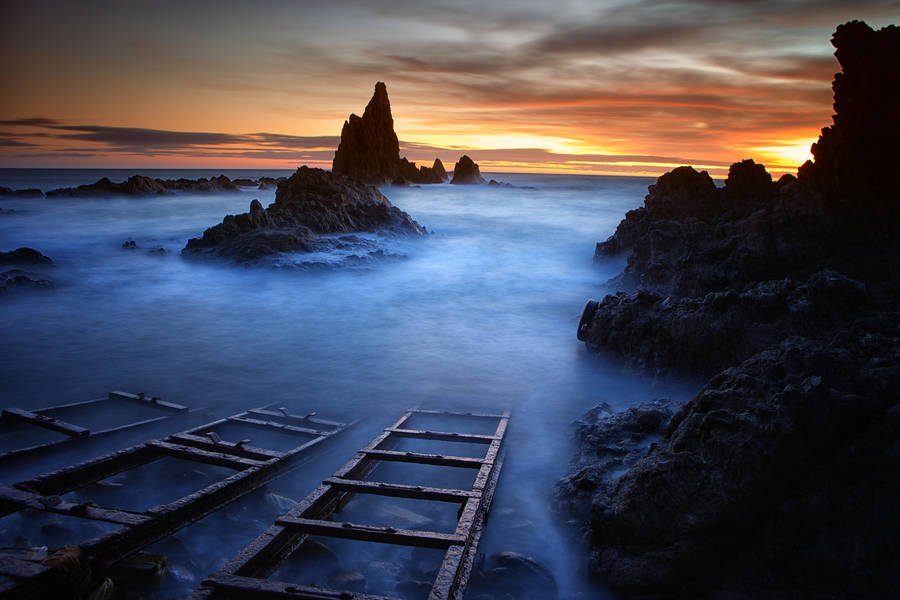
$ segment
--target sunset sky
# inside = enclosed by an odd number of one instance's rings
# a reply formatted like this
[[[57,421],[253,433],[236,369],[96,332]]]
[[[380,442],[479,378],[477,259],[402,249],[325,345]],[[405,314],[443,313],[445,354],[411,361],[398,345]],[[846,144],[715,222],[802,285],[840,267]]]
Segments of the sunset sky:
[[[329,168],[343,122],[350,112],[361,113],[379,79],[387,83],[402,155],[429,163],[438,155],[449,166],[466,152],[486,171],[536,171],[656,175],[681,164],[690,164],[721,177],[733,161],[752,156],[777,173],[794,171],[809,155],[809,146],[832,117],[830,81],[838,68],[829,40],[836,25],[857,17],[876,27],[900,22],[900,1],[794,1],[736,0],[493,2],[460,0],[324,1],[181,1],[4,0],[0,2],[3,92],[0,102],[0,167],[139,167],[294,168],[300,163]]]

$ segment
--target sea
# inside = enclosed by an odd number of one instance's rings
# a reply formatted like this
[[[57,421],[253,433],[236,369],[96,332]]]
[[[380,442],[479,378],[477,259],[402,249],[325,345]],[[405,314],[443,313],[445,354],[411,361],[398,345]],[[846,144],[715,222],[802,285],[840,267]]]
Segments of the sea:
[[[437,185],[381,188],[384,195],[430,231],[426,238],[376,238],[383,252],[356,262],[328,264],[328,257],[289,256],[264,266],[241,266],[182,258],[186,242],[230,214],[245,212],[254,198],[265,206],[274,201],[275,191],[244,188],[241,192],[142,197],[74,198],[0,198],[0,252],[29,246],[52,258],[56,266],[39,271],[54,283],[53,289],[15,290],[0,296],[0,406],[29,409],[105,396],[110,390],[136,391],[205,410],[214,417],[273,402],[294,412],[359,423],[321,457],[288,476],[291,484],[278,488],[295,499],[301,498],[410,407],[490,412],[511,410],[507,453],[493,509],[479,552],[515,551],[532,557],[552,572],[561,596],[606,597],[583,574],[587,556],[576,527],[550,509],[554,482],[566,474],[573,451],[573,422],[589,409],[604,402],[616,411],[656,397],[684,401],[699,389],[699,383],[637,371],[615,357],[589,352],[574,334],[586,300],[617,291],[607,282],[623,269],[624,257],[593,262],[595,244],[611,235],[627,211],[640,206],[653,179],[636,177],[485,173],[510,187]],[[50,189],[92,183],[104,176],[118,182],[135,173],[161,178],[288,176],[290,171],[246,170],[0,169],[0,187]],[[213,554],[213,568],[237,552],[269,523],[252,522],[238,534],[217,540],[210,527],[182,531],[183,542]],[[170,577],[156,597],[179,597],[198,585],[208,566]],[[43,468],[91,458],[71,449]],[[2,485],[29,473],[2,473]],[[178,421],[161,426],[171,432],[184,428]],[[128,441],[139,442],[143,434],[134,431]]]

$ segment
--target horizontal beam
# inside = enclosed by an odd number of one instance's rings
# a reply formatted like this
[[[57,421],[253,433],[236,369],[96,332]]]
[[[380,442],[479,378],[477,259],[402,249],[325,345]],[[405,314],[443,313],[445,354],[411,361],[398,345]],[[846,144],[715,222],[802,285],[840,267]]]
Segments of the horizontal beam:
[[[393,435],[398,437],[415,438],[432,440],[475,443],[488,444],[498,438],[493,435],[471,434],[466,433],[435,431],[392,428],[386,429]]]
[[[167,440],[188,446],[225,453],[254,460],[268,460],[274,458],[280,458],[284,453],[257,447],[223,440],[216,442],[207,437],[193,434],[180,433],[169,436]]]
[[[437,410],[415,409],[410,412],[416,414],[433,415],[437,416],[456,417],[467,417],[483,419],[495,419],[508,418],[508,413],[500,414],[494,414],[470,412],[460,412]]]
[[[322,425],[333,427],[335,428],[344,426],[344,423],[322,419],[315,417],[315,413],[310,413],[306,415],[297,415],[289,413],[286,414],[277,410],[271,410],[268,408],[255,408],[247,411],[246,413],[266,418],[268,420],[277,420],[282,419],[289,422]]]
[[[177,412],[188,412],[188,407],[178,404],[161,400],[157,397],[148,397],[143,394],[134,394],[122,391],[113,391],[109,393],[109,400],[124,400],[131,401],[146,405],[157,407],[161,409]]]
[[[390,527],[384,527],[335,522],[331,521],[286,516],[277,519],[275,523],[285,528],[304,533],[365,541],[432,548],[445,549],[454,544],[466,544],[466,537],[459,535],[426,531],[397,529]]]
[[[423,464],[480,469],[484,462],[482,459],[434,454],[396,451],[390,450],[371,449],[363,451],[369,458],[379,460]]]
[[[150,517],[121,510],[104,508],[88,504],[67,502],[58,496],[42,496],[14,488],[0,486],[0,504],[14,505],[22,508],[26,508],[66,515],[72,515],[94,520],[132,526],[148,521]],[[10,512],[5,507],[1,512],[6,513]]]
[[[84,437],[90,435],[90,430],[86,428],[63,421],[54,417],[17,408],[7,408],[2,410],[3,416],[19,420],[64,434],[73,437]]]
[[[356,480],[334,477],[323,480],[324,484],[329,485],[339,490],[352,492],[386,496],[459,503],[473,497],[477,497],[480,493],[473,491],[386,483],[381,482]]]
[[[285,431],[291,433],[298,433],[317,437],[329,435],[333,431],[325,431],[302,427],[268,420],[256,419],[248,417],[235,416],[227,418],[229,421],[246,425],[272,430]]]
[[[267,461],[261,461],[244,458],[218,452],[209,451],[194,447],[171,443],[160,440],[154,440],[147,443],[152,447],[157,448],[168,455],[198,462],[240,470],[264,465]]]
[[[400,600],[396,598],[382,595],[374,595],[304,586],[283,582],[237,576],[221,575],[216,574],[206,578],[202,586],[223,592],[232,592],[237,597],[252,600],[280,600],[284,599],[295,600]]]

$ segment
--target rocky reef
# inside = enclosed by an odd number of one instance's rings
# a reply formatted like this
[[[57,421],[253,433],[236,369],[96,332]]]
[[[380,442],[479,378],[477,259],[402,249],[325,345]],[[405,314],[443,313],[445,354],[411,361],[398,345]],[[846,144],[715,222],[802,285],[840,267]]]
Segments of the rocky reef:
[[[81,185],[73,188],[62,188],[46,191],[46,197],[83,197],[121,195],[137,196],[156,195],[168,195],[177,192],[206,193],[231,192],[239,191],[239,187],[225,175],[210,178],[188,179],[183,178],[175,179],[163,179],[153,178],[141,175],[133,175],[123,182],[116,183],[105,177],[92,184]]]
[[[392,205],[376,188],[345,176],[302,166],[290,177],[278,183],[275,202],[265,209],[258,200],[253,200],[247,213],[226,216],[222,223],[206,230],[202,237],[190,239],[181,254],[188,256],[215,256],[241,263],[252,262],[283,253],[324,251],[341,245],[366,244],[360,239],[336,235],[366,232],[375,232],[382,236],[421,236],[428,233],[406,213]]]
[[[344,123],[341,133],[341,139],[333,160],[332,172],[375,185],[391,184],[398,185],[443,183],[448,177],[440,160],[436,159],[432,167],[421,166],[400,157],[399,140],[394,130],[391,109],[385,84],[377,81],[373,96],[367,105],[362,117],[352,113]]]
[[[38,288],[49,289],[54,287],[52,281],[45,278],[43,272],[46,268],[55,266],[54,261],[40,252],[29,247],[22,247],[8,252],[0,252],[0,268],[15,267],[0,272],[0,294],[11,291],[32,288]],[[41,274],[25,269],[40,268]]]
[[[455,164],[453,177],[450,184],[486,184],[485,180],[481,175],[479,167],[469,156],[463,155]],[[493,182],[497,185],[500,185],[499,182]]]
[[[621,356],[653,372],[673,371],[713,376],[701,391],[678,410],[655,443],[644,440],[639,459],[624,472],[582,437],[572,474],[558,485],[559,506],[582,522],[591,548],[590,569],[625,597],[889,597],[900,592],[899,553],[893,541],[900,533],[900,519],[893,507],[900,494],[900,241],[897,165],[900,161],[900,95],[896,67],[900,59],[900,29],[894,26],[875,31],[861,21],[839,25],[832,40],[843,71],[834,78],[834,120],[813,147],[814,160],[774,183],[763,166],[747,160],[732,165],[724,186],[718,189],[708,175],[684,166],[662,176],[649,190],[644,206],[628,213],[612,237],[597,246],[595,259],[628,252],[627,267],[612,284],[621,291],[587,307],[578,334],[590,349]]]

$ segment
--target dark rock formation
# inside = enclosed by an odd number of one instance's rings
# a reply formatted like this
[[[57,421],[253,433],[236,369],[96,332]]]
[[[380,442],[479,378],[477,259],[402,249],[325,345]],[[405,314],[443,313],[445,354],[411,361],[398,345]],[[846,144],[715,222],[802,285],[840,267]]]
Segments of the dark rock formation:
[[[92,184],[81,185],[75,188],[60,188],[46,192],[46,197],[95,197],[117,195],[141,196],[146,195],[167,195],[177,191],[199,193],[232,192],[240,189],[224,175],[208,179],[204,178],[192,180],[182,178],[175,180],[164,180],[138,175],[134,175],[124,182],[116,183],[105,177]]]
[[[580,335],[590,348],[623,356],[646,368],[717,375],[672,418],[661,441],[614,483],[604,478],[604,456],[561,482],[560,505],[586,522],[592,550],[590,568],[625,596],[767,598],[891,597],[900,592],[899,552],[892,541],[900,534],[900,519],[894,507],[900,494],[900,285],[900,205],[897,201],[898,179],[900,29],[893,26],[875,32],[859,21],[839,26],[833,40],[844,72],[835,76],[835,118],[814,147],[816,160],[774,183],[763,167],[748,160],[732,165],[724,188],[716,189],[708,175],[683,166],[659,178],[641,208],[628,213],[611,238],[597,246],[595,258],[630,251],[625,271],[612,283],[625,290],[589,307]]]
[[[34,188],[14,190],[6,187],[0,186],[0,196],[34,197],[43,197],[43,191]]]
[[[451,184],[482,184],[486,183],[481,174],[478,166],[468,155],[463,155],[455,165]]]
[[[247,178],[237,178],[231,181],[235,186],[242,187],[254,187],[258,185],[257,181]]]
[[[0,265],[53,265],[54,263],[50,258],[31,248],[26,247],[22,247],[15,250],[4,252],[0,252]]]
[[[440,181],[442,183],[449,180],[449,176],[440,158],[435,158],[434,162],[431,169],[434,174]]]
[[[332,172],[377,185],[391,184],[402,185],[410,183],[427,184],[445,182],[446,174],[440,161],[436,159],[434,167],[416,167],[415,163],[400,157],[399,141],[393,127],[393,120],[385,83],[377,82],[373,96],[366,107],[362,118],[352,113],[344,123],[341,134],[341,140],[333,161]]]
[[[558,596],[557,584],[552,574],[548,568],[531,557],[515,552],[506,551],[493,554],[486,559],[482,568],[472,573],[466,594],[478,598],[484,597],[495,598],[515,598],[519,600],[555,600]]]
[[[41,274],[16,268],[0,272],[0,293],[27,288],[38,288],[49,289],[54,287],[51,281],[43,278]],[[23,247],[12,251],[0,252],[0,265],[6,266],[49,267],[55,266],[50,258],[31,248]]]
[[[206,230],[201,238],[191,239],[183,251],[184,255],[213,255],[241,262],[248,262],[285,252],[326,250],[340,242],[321,235],[357,232],[377,232],[387,235],[425,235],[426,231],[406,213],[393,206],[377,189],[344,176],[304,166],[278,184],[275,202],[265,209],[258,200],[253,200],[248,213],[226,216],[222,223]]]

